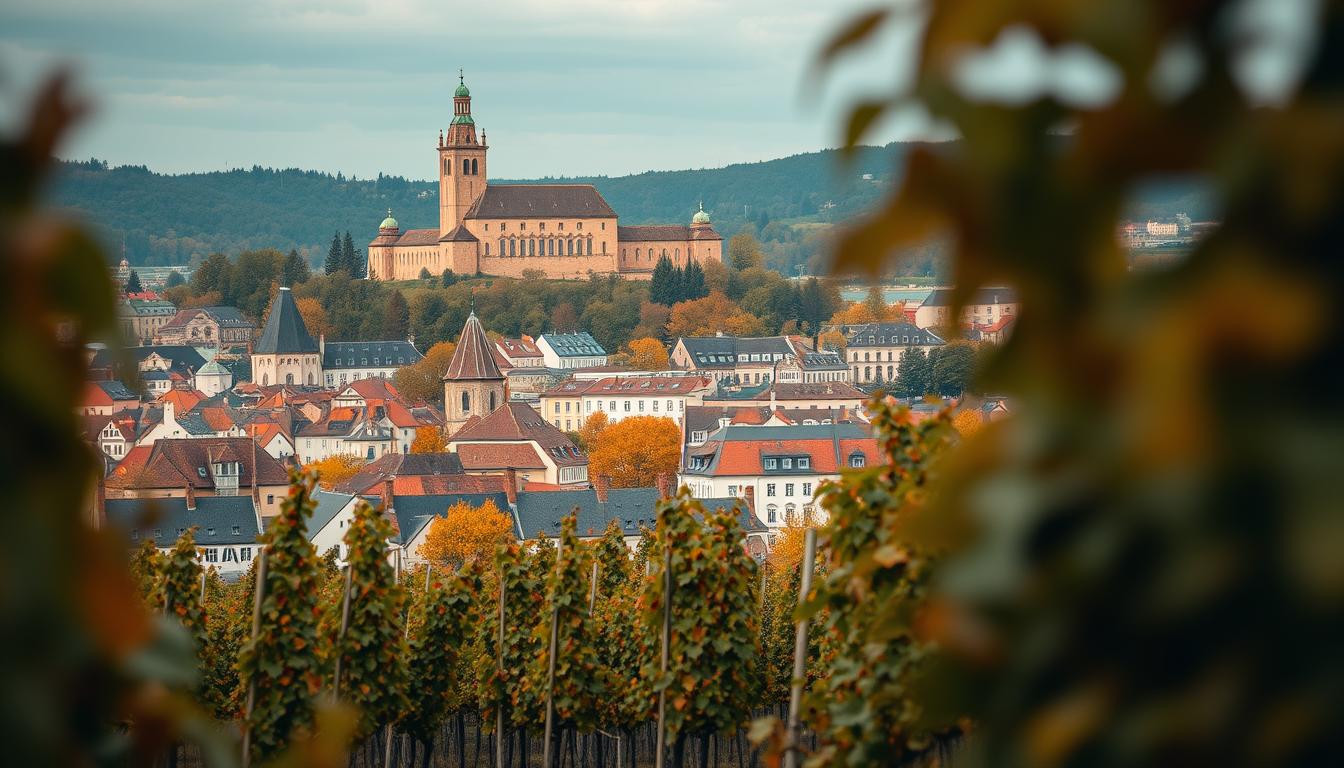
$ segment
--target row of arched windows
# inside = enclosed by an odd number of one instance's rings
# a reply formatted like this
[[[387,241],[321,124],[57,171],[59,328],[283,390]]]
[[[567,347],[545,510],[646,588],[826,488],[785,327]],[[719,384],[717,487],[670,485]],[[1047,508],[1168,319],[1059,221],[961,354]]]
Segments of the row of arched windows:
[[[593,241],[591,237],[583,238],[505,238],[501,237],[498,241],[498,255],[503,256],[538,256],[593,255]],[[607,253],[605,240],[601,246],[602,254]],[[486,256],[490,255],[490,244],[486,243]]]
[[[634,248],[634,259],[637,263],[646,255],[649,260],[653,260],[656,258],[669,257],[674,261],[680,260],[681,255],[680,248],[675,248],[670,255],[667,248],[662,248],[660,254],[653,248],[644,249],[638,248]],[[622,248],[622,258],[628,258],[628,249]],[[648,251],[645,255],[644,250]]]
[[[462,175],[478,175],[478,161],[475,159],[462,158]],[[452,163],[450,159],[445,158],[443,164],[443,171],[444,175],[452,175]]]

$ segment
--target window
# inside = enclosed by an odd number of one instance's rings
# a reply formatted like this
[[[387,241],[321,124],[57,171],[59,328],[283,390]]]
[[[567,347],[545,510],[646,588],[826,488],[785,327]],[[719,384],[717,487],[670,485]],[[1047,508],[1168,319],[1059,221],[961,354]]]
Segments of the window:
[[[764,461],[764,468],[768,470],[773,470],[777,468],[777,459],[773,458],[766,458]]]
[[[812,493],[812,483],[808,482],[802,484],[802,495],[809,497],[811,497]]]
[[[652,402],[652,409],[655,413],[659,411],[659,401],[655,400],[653,401]]]
[[[645,411],[645,400],[641,399],[638,403],[638,411],[642,413]]]
[[[766,496],[772,497],[776,496],[776,484],[771,483],[766,485]]]
[[[464,158],[462,162],[463,166],[462,173],[465,175],[469,175],[470,171],[470,161]]]
[[[738,497],[738,486],[734,485],[729,485],[727,493],[729,497]]]
[[[767,505],[767,523],[778,523],[778,507],[774,504]]]
[[[616,401],[610,401],[610,405],[609,410],[613,412],[617,410]]]
[[[624,412],[631,412],[631,403],[629,399],[624,401]]]
[[[559,415],[560,411],[560,404],[558,401],[554,403],[554,413]]]
[[[471,159],[471,175],[478,175],[478,161],[475,159]]]
[[[206,562],[210,563],[214,563],[218,562],[218,549],[214,547],[205,548]]]
[[[793,496],[794,494],[795,485],[792,483],[785,483],[785,491],[784,495],[787,497]]]
[[[810,457],[799,457],[797,460],[798,469],[810,469]]]
[[[463,412],[470,410],[470,396],[468,392],[461,392],[461,408]]]
[[[209,536],[214,536],[215,534],[215,529],[212,527],[208,527],[206,530],[206,535]]]
[[[231,526],[231,532],[234,536],[241,535],[241,530],[240,526]]]
[[[246,562],[252,559],[252,547],[241,547],[239,551],[240,551],[240,560]]]
[[[861,468],[865,466],[865,455],[858,453],[850,455],[850,466],[854,468]]]
[[[791,457],[786,457],[781,460],[783,469],[792,469],[793,461]]]

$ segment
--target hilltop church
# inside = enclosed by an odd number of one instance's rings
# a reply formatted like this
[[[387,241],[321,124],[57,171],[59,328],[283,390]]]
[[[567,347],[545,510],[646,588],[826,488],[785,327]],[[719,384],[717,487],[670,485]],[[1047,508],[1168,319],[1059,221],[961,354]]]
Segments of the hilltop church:
[[[487,183],[487,137],[483,130],[478,141],[468,88],[461,82],[454,94],[454,116],[446,133],[440,132],[437,148],[440,222],[437,228],[401,230],[390,210],[368,248],[368,277],[383,280],[418,279],[423,269],[436,276],[448,269],[459,275],[481,274],[520,277],[525,270],[539,270],[552,279],[580,279],[595,274],[618,274],[648,279],[661,256],[667,256],[675,265],[722,260],[722,239],[701,206],[688,225],[619,226],[617,215],[593,185],[507,185]]]

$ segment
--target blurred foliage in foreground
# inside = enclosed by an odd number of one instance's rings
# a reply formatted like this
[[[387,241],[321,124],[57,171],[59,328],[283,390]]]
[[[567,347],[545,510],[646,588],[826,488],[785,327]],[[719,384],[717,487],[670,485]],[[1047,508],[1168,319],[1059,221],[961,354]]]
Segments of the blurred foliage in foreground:
[[[1240,2],[1110,0],[1008,3],[943,0],[918,6],[926,15],[914,91],[891,101],[858,105],[849,122],[851,144],[886,110],[917,102],[965,138],[949,152],[914,151],[900,189],[843,237],[840,266],[881,272],[883,255],[935,233],[949,238],[958,288],[1007,283],[1017,287],[1024,305],[1014,335],[990,364],[984,385],[1017,398],[1014,418],[983,429],[950,454],[928,512],[908,525],[912,547],[951,550],[917,626],[952,657],[924,681],[924,716],[933,723],[967,710],[978,720],[971,760],[1001,765],[1339,765],[1344,748],[1344,522],[1337,488],[1344,471],[1344,351],[1338,314],[1344,283],[1344,2],[1321,2],[1314,55],[1297,90],[1276,108],[1252,108],[1231,75],[1253,34],[1228,21]],[[1047,97],[1011,106],[977,103],[958,89],[958,62],[1014,26],[1034,31],[1049,51],[1066,44],[1084,45],[1111,63],[1123,81],[1117,96],[1104,106],[1078,107]],[[1128,273],[1114,231],[1126,192],[1153,177],[1205,175],[1223,200],[1224,224],[1183,262],[1160,271]],[[1201,76],[1179,96],[1151,85],[1160,58],[1177,46],[1198,62]],[[893,14],[879,11],[857,18],[823,51],[823,64],[880,35]],[[1072,134],[1062,146],[1050,134],[1063,126]]]

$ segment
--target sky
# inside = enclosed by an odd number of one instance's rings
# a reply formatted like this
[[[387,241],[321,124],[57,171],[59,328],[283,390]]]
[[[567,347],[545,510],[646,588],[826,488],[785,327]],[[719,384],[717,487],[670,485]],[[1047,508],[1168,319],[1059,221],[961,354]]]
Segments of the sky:
[[[857,95],[887,92],[911,71],[914,28],[898,29],[871,52],[818,83],[804,77],[824,36],[867,2],[799,0],[494,0],[490,2],[241,0],[224,3],[43,1],[19,7],[0,1],[0,121],[10,126],[43,74],[60,61],[74,63],[81,88],[97,105],[96,115],[60,154],[145,166],[164,173],[253,166],[300,167],[367,177],[381,172],[415,178],[432,177],[438,130],[448,125],[460,66],[472,91],[474,119],[490,134],[492,176],[503,178],[637,173],[642,171],[709,167],[785,156],[837,145],[843,107]],[[889,119],[874,138],[887,140],[935,133],[918,113]]]
[[[859,98],[892,94],[910,83],[919,22],[895,23],[871,46],[819,79],[807,76],[818,48],[837,27],[872,0],[494,0],[470,3],[423,0],[234,0],[201,4],[195,0],[0,0],[0,129],[11,130],[43,75],[62,62],[74,65],[80,90],[93,100],[97,112],[60,151],[62,157],[139,165],[167,174],[260,166],[313,169],[367,178],[382,172],[421,180],[433,176],[438,131],[449,123],[460,67],[472,92],[474,118],[490,136],[492,178],[622,174],[715,166],[776,158],[838,145],[845,107]],[[1083,103],[1102,105],[1120,86],[1108,64],[1087,50],[1046,50],[1032,33],[1009,29],[987,53],[966,59],[961,87],[979,97],[1013,104],[1048,92]],[[1315,0],[1246,0],[1243,4],[1270,20],[1267,54],[1247,67],[1246,87],[1268,101],[1293,78],[1291,53],[1305,49]],[[917,110],[886,117],[868,142],[951,136]],[[1188,76],[1174,48],[1171,83]]]

